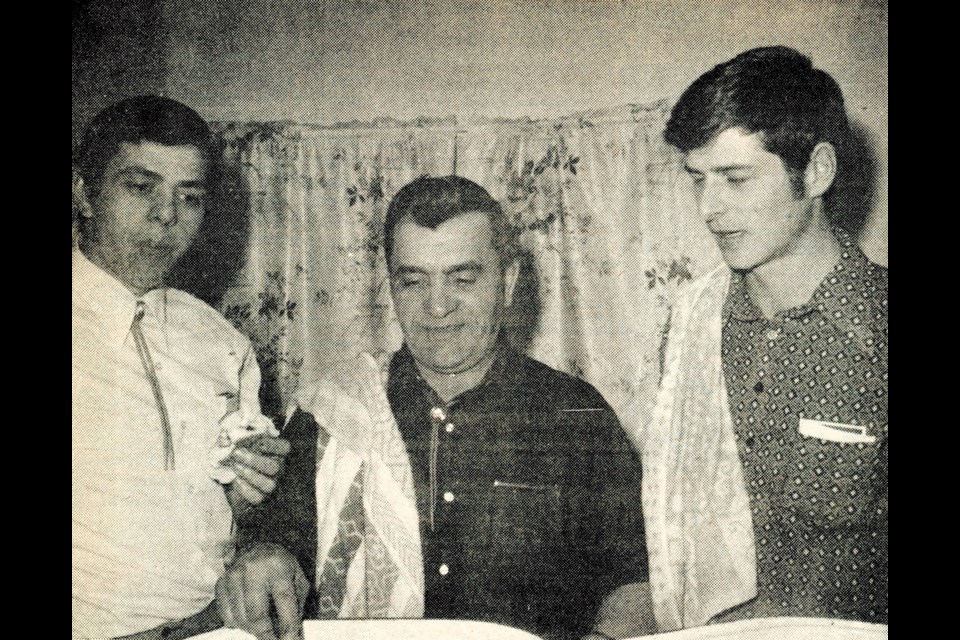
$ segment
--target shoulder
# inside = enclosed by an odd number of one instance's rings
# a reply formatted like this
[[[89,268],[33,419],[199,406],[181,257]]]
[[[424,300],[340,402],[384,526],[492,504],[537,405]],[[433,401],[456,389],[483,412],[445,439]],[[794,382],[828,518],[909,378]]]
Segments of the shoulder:
[[[572,375],[558,370],[525,355],[520,356],[527,383],[544,400],[563,407],[576,408],[599,407],[608,408],[608,405],[601,394],[589,383]]]
[[[167,292],[168,312],[190,331],[197,333],[208,333],[212,339],[233,344],[250,345],[249,339],[228,321],[221,313],[205,302],[185,291],[168,287]]]
[[[539,361],[523,356],[528,387],[522,391],[530,398],[530,409],[536,423],[543,431],[541,435],[566,450],[590,457],[601,452],[634,455],[616,413],[600,392],[590,383],[567,373],[555,369]]]

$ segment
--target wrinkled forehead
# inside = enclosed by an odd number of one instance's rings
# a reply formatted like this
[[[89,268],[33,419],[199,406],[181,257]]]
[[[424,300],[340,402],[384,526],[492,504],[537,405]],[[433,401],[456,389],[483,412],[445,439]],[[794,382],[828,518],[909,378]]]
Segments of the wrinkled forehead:
[[[498,255],[494,247],[492,230],[488,215],[483,212],[467,212],[446,220],[433,229],[419,224],[411,218],[403,217],[394,229],[392,269],[413,268],[427,272],[443,272],[458,265],[473,263],[487,265],[498,262]]]

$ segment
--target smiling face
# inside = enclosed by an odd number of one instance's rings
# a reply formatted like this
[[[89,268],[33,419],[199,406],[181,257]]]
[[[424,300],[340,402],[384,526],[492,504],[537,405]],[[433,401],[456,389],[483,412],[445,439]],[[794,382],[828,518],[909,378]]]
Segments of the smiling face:
[[[124,142],[105,168],[100,190],[92,200],[92,217],[88,239],[85,232],[84,251],[92,261],[111,273],[137,296],[162,285],[165,277],[175,263],[193,242],[204,216],[206,160],[201,151],[193,146],[171,146],[145,141],[137,144]]]
[[[781,158],[765,149],[760,133],[750,134],[739,128],[731,128],[723,131],[705,146],[691,151],[686,155],[686,169],[693,179],[698,205],[709,229],[715,238],[725,261],[733,270],[752,271],[794,253],[808,231],[812,217],[812,198],[797,198],[788,173]]]
[[[503,270],[500,258],[493,245],[489,218],[484,212],[469,212],[450,219],[433,229],[421,226],[409,219],[402,219],[394,229],[394,241],[391,259],[391,287],[396,311],[410,352],[420,367],[439,374],[463,373],[488,363],[492,356],[501,324],[504,306],[510,304],[518,273],[516,264]]]

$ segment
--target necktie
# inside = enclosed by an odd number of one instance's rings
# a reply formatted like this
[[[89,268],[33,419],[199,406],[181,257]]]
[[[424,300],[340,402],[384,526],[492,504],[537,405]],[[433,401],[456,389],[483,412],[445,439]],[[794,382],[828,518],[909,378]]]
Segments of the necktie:
[[[137,300],[136,309],[133,321],[131,326],[131,330],[142,365],[153,392],[160,416],[164,431],[165,469],[171,471],[174,467],[174,455],[172,435],[169,417],[165,404],[157,375],[141,326],[141,322],[145,312],[145,306],[143,301]]]

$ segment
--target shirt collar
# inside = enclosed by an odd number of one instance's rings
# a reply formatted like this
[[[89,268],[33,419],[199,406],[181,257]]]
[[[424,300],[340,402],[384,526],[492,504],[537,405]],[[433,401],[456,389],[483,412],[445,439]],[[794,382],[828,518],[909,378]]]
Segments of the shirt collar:
[[[843,332],[857,336],[865,343],[869,337],[869,308],[859,313],[851,301],[870,298],[869,284],[867,280],[867,273],[871,263],[847,231],[838,227],[832,230],[840,244],[840,258],[818,286],[808,302],[777,313],[774,320],[781,322],[786,319],[800,319],[816,310]],[[729,294],[725,303],[724,317],[751,322],[764,319],[763,314],[750,298],[742,273],[734,271],[732,275]]]
[[[496,399],[507,400],[514,392],[509,390],[517,385],[523,369],[520,355],[501,340],[497,342],[494,360],[480,384],[462,393],[447,403],[443,403],[436,393],[422,377],[406,344],[395,354],[391,362],[387,384],[398,393],[397,397],[409,397],[410,392],[423,394],[432,406],[449,407],[468,405],[475,399],[484,396]]]
[[[99,317],[104,326],[105,338],[113,344],[124,344],[139,300],[145,303],[144,323],[155,323],[161,327],[165,325],[167,319],[166,288],[154,289],[139,297],[136,296],[111,274],[89,260],[78,248],[73,248],[73,298],[74,304],[86,309]]]

